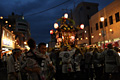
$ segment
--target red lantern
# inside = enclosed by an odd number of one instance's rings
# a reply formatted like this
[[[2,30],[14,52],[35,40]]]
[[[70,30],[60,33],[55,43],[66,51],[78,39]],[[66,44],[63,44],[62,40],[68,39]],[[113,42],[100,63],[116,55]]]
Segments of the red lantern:
[[[50,30],[50,34],[53,34],[53,30]]]
[[[58,38],[57,41],[58,42],[62,42],[62,38]]]
[[[80,27],[80,29],[84,29],[84,24],[81,24]]]

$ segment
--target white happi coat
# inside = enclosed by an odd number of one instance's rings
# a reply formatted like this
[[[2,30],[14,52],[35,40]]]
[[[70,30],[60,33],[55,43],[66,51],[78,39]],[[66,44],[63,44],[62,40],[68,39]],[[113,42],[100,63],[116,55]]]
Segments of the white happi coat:
[[[64,73],[73,72],[71,60],[71,58],[75,52],[75,49],[71,50],[73,51],[63,51],[59,53],[59,57],[62,58],[62,73]]]

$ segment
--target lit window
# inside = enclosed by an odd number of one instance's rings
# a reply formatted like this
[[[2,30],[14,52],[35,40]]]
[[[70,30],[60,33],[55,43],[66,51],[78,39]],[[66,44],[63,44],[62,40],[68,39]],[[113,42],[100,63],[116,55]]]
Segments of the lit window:
[[[24,16],[22,18],[24,21]]]
[[[82,41],[82,38],[81,39]]]
[[[93,38],[94,38],[94,36],[90,36]]]
[[[9,35],[9,33],[7,33],[7,38]]]
[[[101,36],[101,33],[99,33],[99,36]]]

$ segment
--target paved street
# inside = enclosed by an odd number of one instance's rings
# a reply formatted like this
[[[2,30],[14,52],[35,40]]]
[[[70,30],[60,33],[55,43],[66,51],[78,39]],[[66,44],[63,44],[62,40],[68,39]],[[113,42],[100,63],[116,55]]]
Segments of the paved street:
[[[4,68],[0,68],[0,80],[7,80],[7,70]]]

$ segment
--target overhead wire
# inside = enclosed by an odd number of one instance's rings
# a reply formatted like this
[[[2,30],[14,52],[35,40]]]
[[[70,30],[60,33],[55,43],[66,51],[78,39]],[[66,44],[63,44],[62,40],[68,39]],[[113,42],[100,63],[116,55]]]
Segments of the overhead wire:
[[[52,9],[64,4],[72,0],[68,0],[66,1],[61,3],[57,5],[47,9],[39,12],[34,13],[27,15],[24,16],[30,16],[42,13]]]

